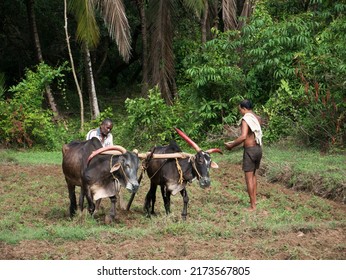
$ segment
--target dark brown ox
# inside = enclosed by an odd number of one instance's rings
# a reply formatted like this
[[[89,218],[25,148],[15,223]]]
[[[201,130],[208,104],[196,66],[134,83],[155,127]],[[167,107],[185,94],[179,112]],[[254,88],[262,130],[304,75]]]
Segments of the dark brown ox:
[[[115,217],[116,194],[120,191],[120,186],[123,186],[131,192],[137,192],[139,185],[137,178],[137,174],[139,163],[139,159],[137,154],[128,151],[120,146],[114,146],[103,148],[100,142],[96,137],[90,140],[80,142],[76,141],[72,142],[63,146],[63,158],[62,167],[68,187],[70,202],[70,216],[73,217],[77,209],[77,205],[75,191],[75,186],[81,186],[81,192],[79,200],[80,210],[83,211],[83,205],[84,195],[87,199],[89,212],[93,214],[95,210],[95,205],[93,201],[97,201],[96,209],[102,198],[109,197],[111,201],[110,217],[113,221]],[[107,152],[112,154],[102,154]]]
[[[144,166],[150,180],[150,188],[145,198],[144,208],[148,216],[155,214],[155,206],[157,185],[160,185],[166,214],[170,213],[170,205],[171,195],[174,195],[180,192],[183,199],[183,204],[182,219],[185,220],[187,216],[187,208],[189,200],[186,185],[196,179],[197,179],[201,188],[208,188],[211,184],[209,173],[210,168],[218,168],[217,164],[211,160],[210,153],[216,152],[221,153],[220,149],[211,149],[203,152],[196,144],[181,131],[176,129],[180,136],[184,138],[191,146],[197,150],[196,155],[184,155],[178,145],[173,141],[167,146],[154,147],[144,162]],[[177,154],[181,153],[184,156],[175,158],[169,158],[168,159],[168,154]],[[157,158],[159,154],[166,154],[167,158]],[[134,195],[133,194],[127,208],[129,209]]]

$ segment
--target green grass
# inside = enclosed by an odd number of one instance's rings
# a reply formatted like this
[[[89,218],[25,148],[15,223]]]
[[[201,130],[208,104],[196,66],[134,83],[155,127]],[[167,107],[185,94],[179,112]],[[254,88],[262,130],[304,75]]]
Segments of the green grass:
[[[146,218],[143,212],[143,198],[147,189],[140,191],[131,208],[132,212],[123,216],[114,224],[108,225],[104,223],[104,216],[108,213],[109,201],[102,202],[106,210],[101,210],[99,217],[93,218],[86,212],[80,213],[71,221],[68,215],[68,195],[62,173],[50,174],[43,171],[36,174],[26,167],[38,164],[38,168],[43,168],[47,165],[54,164],[61,169],[61,152],[45,152],[0,150],[0,165],[5,169],[13,164],[18,167],[9,169],[13,174],[0,173],[0,206],[3,212],[0,222],[0,242],[17,245],[24,240],[44,241],[61,246],[68,242],[83,241],[87,240],[99,244],[117,244],[129,242],[137,244],[151,240],[152,244],[158,244],[168,237],[178,240],[179,247],[177,251],[183,259],[190,251],[192,242],[198,244],[220,244],[221,248],[232,248],[215,252],[210,258],[217,259],[237,259],[237,246],[244,246],[244,240],[253,240],[252,248],[261,252],[263,258],[270,259],[284,252],[284,258],[293,259],[308,258],[314,254],[312,249],[291,246],[279,243],[282,236],[337,229],[341,231],[346,227],[344,208],[336,208],[326,200],[314,195],[309,196],[296,192],[285,193],[281,191],[282,186],[263,189],[263,185],[259,189],[259,201],[257,214],[244,211],[248,204],[248,198],[243,179],[230,181],[227,186],[221,183],[222,171],[219,178],[213,180],[213,186],[209,191],[203,190],[194,182],[188,187],[190,200],[188,211],[188,219],[185,223],[181,220],[182,200],[179,194],[172,198],[171,214],[166,217],[160,193],[157,193],[157,216],[150,219]],[[344,169],[341,168],[343,160],[342,155],[328,155],[320,156],[316,151],[299,151],[299,149],[281,149],[277,147],[264,147],[264,175],[270,179],[284,175],[283,168],[289,168],[290,180],[300,174],[314,174],[319,171],[319,175],[326,179],[330,175],[326,170],[333,170],[332,179],[344,185]],[[214,161],[240,164],[242,156],[242,148],[222,155],[213,155]],[[169,247],[149,246],[146,253],[153,257],[170,252]],[[54,251],[40,257],[47,259],[58,258]],[[127,259],[138,258],[135,252],[128,252]],[[345,248],[345,244],[336,243],[334,247],[339,248]],[[251,253],[250,246],[244,250],[244,256]],[[58,254],[60,259],[69,258],[67,254]],[[129,194],[125,192],[124,199],[128,200]]]
[[[286,148],[267,147],[265,150],[265,155],[264,159],[270,164],[278,166],[288,165],[292,167],[293,171],[297,173],[301,173],[312,174],[318,173],[325,178],[328,178],[336,180],[345,180],[346,170],[345,166],[346,164],[346,158],[345,154],[329,154],[321,155],[319,151],[313,150],[309,150],[297,148],[290,147]]]
[[[0,164],[14,163],[25,164],[61,164],[62,160],[62,153],[56,151],[54,152],[36,151],[29,150],[23,151],[8,150],[2,149],[4,150],[0,150]]]
[[[295,146],[291,144],[281,145],[264,146],[260,174],[265,177],[270,182],[279,182],[290,188],[300,191],[305,191],[313,193],[322,197],[328,198],[346,204],[346,153],[334,154],[322,154],[317,150],[303,148]],[[213,160],[218,161],[224,160],[236,164],[240,164],[242,160],[242,149],[239,148],[231,152],[227,152],[222,156],[213,156]]]

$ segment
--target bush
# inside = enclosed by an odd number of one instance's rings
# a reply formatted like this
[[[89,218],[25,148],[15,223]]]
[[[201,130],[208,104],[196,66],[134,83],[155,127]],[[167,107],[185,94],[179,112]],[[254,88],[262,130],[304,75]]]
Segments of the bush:
[[[300,119],[304,113],[304,109],[306,105],[304,107],[305,94],[290,88],[290,84],[286,80],[281,80],[281,85],[279,89],[270,98],[264,106],[264,111],[268,118],[268,126],[265,131],[264,137],[266,141],[273,142],[291,135],[296,134],[296,129],[298,125]]]
[[[5,100],[0,98],[0,116],[1,114],[0,124],[1,144],[7,146],[32,147],[34,144],[51,150],[61,146],[60,140],[64,135],[64,130],[59,122],[53,123],[53,115],[52,110],[44,109],[42,104],[44,100],[43,94],[45,87],[51,83],[55,79],[63,80],[63,71],[67,69],[65,65],[55,69],[41,62],[36,68],[35,72],[31,70],[26,70],[25,78],[17,85],[10,88],[9,92],[14,94],[12,98]]]
[[[148,98],[143,98],[127,99],[125,102],[126,111],[128,116],[121,127],[119,133],[119,138],[123,140],[130,148],[149,148],[154,145],[163,145],[168,143],[172,140],[176,140],[179,144],[181,140],[173,128],[178,127],[188,134],[192,138],[196,138],[202,121],[198,121],[195,117],[194,114],[188,111],[189,105],[177,100],[173,106],[167,105],[162,98],[160,92],[157,87],[150,90],[149,89]]]

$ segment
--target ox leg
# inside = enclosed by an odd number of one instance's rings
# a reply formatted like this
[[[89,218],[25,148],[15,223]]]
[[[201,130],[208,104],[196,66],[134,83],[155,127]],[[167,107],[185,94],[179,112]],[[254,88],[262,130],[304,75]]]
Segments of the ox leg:
[[[150,214],[155,215],[154,207],[156,200],[156,195],[157,185],[151,184],[150,188],[145,198],[144,210],[146,211],[148,217],[149,217],[152,215]],[[150,205],[151,207],[151,212],[150,209]]]
[[[84,199],[85,193],[81,190],[79,198],[79,206],[81,211],[83,212],[84,206]]]
[[[171,192],[170,192],[166,189],[164,185],[161,185],[161,192],[164,203],[165,210],[167,215],[170,214],[171,210],[170,212],[171,196]]]
[[[116,209],[116,200],[117,200],[116,196],[112,196],[111,198],[110,196],[111,203],[110,214],[110,218],[113,223],[115,221]]]
[[[77,209],[77,204],[75,192],[75,185],[72,185],[68,184],[68,189],[70,202],[69,213],[70,211],[70,215],[71,219],[75,214]]]
[[[84,197],[85,195],[88,203],[88,211],[92,216],[95,210],[95,205],[93,201],[93,199],[91,195],[89,187],[82,187],[81,190],[81,194],[80,199],[83,201],[80,201],[81,205],[81,207],[83,207],[84,201]],[[83,211],[83,208],[80,209]]]
[[[181,194],[183,198],[183,204],[182,219],[185,220],[186,220],[187,214],[187,208],[189,200],[189,199],[186,189],[184,189],[180,191]]]
[[[97,201],[96,199],[95,205],[95,209],[93,213],[94,218],[95,216],[97,213],[97,211],[98,213],[100,208],[101,202],[102,199],[98,199]]]

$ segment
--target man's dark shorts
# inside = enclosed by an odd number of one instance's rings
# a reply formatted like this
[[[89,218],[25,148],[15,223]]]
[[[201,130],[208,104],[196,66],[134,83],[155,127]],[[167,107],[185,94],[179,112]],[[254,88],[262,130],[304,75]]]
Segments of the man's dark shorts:
[[[259,168],[262,156],[262,150],[261,146],[257,145],[256,146],[250,147],[246,147],[244,148],[243,159],[243,166],[242,168],[244,172],[247,172],[254,171]]]

